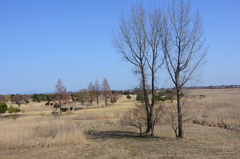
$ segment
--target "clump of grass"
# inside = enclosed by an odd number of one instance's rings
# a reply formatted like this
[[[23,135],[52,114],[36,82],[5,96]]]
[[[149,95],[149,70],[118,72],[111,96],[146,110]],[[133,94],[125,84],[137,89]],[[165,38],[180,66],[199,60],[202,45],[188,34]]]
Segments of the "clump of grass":
[[[76,124],[69,121],[58,119],[45,120],[23,121],[18,120],[14,122],[6,121],[10,123],[2,122],[0,124],[0,149],[16,149],[21,148],[42,147],[48,147],[64,145],[68,145],[78,143],[84,143],[86,140],[82,127]]]

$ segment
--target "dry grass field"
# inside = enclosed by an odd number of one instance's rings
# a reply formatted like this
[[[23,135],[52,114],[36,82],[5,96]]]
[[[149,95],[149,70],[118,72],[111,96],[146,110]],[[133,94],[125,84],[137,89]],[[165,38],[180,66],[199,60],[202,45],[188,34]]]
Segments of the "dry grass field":
[[[132,158],[194,158],[240,158],[240,132],[236,129],[231,129],[231,127],[240,127],[240,89],[221,89],[217,90],[196,90],[192,91],[186,96],[184,108],[186,113],[184,117],[186,121],[184,125],[185,139],[176,139],[174,132],[168,123],[166,114],[161,114],[160,117],[161,122],[155,128],[155,138],[143,138],[139,137],[139,130],[133,127],[121,125],[120,120],[126,111],[134,106],[135,100],[129,100],[125,97],[120,98],[117,103],[104,107],[102,102],[98,107],[94,102],[94,106],[84,106],[83,110],[69,112],[65,112],[60,116],[53,116],[51,113],[53,109],[44,105],[44,103],[30,103],[26,105],[21,105],[21,109],[24,109],[24,113],[19,113],[20,117],[15,120],[11,118],[6,118],[0,119],[0,158],[84,158],[101,158],[105,159]],[[169,110],[170,107],[176,108],[176,100],[172,103],[166,100],[164,109]],[[76,107],[81,106],[78,102],[70,105]]]

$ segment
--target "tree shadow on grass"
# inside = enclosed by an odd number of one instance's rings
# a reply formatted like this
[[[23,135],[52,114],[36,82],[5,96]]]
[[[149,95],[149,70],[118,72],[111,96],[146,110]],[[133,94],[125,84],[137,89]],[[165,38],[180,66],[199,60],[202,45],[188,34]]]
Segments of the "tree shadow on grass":
[[[144,136],[140,137],[140,134],[135,132],[127,131],[100,131],[100,132],[93,130],[88,130],[90,131],[86,131],[85,134],[91,139],[120,139],[124,138],[141,139],[145,139],[158,138],[160,137],[148,137]]]

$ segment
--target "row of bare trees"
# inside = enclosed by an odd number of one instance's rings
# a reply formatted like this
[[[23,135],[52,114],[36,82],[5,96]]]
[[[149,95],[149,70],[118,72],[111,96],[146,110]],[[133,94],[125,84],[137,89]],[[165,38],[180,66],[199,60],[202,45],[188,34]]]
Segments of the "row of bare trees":
[[[83,100],[89,96],[90,100],[89,101],[92,105],[92,102],[96,100],[98,106],[99,102],[99,96],[102,95],[105,99],[105,105],[107,105],[107,102],[109,98],[113,98],[113,95],[109,84],[106,78],[104,78],[102,85],[102,87],[100,87],[100,85],[98,81],[96,80],[94,86],[91,81],[90,83],[87,90],[84,89],[79,91],[77,95],[78,98],[80,102],[84,103]],[[47,96],[49,97],[48,102],[49,104],[51,100],[52,101],[56,104],[54,104],[54,108],[59,108],[61,114],[61,109],[63,105],[67,104],[70,102],[69,97],[69,93],[68,95],[67,90],[63,84],[60,78],[59,78],[55,87],[55,93]],[[11,97],[6,95],[4,96],[1,95],[0,97],[0,101],[2,101],[6,102],[10,100],[18,105],[19,108],[20,106],[20,105],[27,102],[28,100],[28,98],[24,95],[23,95],[18,94]],[[74,98],[73,95],[72,98]]]
[[[100,96],[103,96],[105,101],[105,105],[107,105],[108,100],[114,97],[111,90],[110,86],[106,78],[104,78],[104,79],[101,86],[98,81],[97,79],[94,84],[91,81],[90,83],[87,88],[88,89],[84,89],[77,91],[79,92],[72,93],[72,100],[75,101],[80,101],[83,105],[85,101],[88,101],[92,106],[93,101],[97,101],[96,102],[98,106],[100,100]]]
[[[87,90],[88,90],[88,91],[90,95],[90,101],[91,105],[94,100],[96,100],[98,106],[99,102],[99,96],[102,94],[104,97],[105,101],[105,105],[107,105],[107,102],[109,98],[113,98],[113,95],[109,84],[106,78],[104,78],[102,85],[102,87],[100,87],[100,85],[98,81],[99,80],[96,80],[94,86],[91,81],[90,83]]]
[[[98,106],[99,102],[99,96],[102,95],[104,96],[105,100],[105,105],[107,105],[107,103],[108,99],[113,97],[113,95],[109,84],[106,78],[104,78],[102,85],[102,87],[100,87],[98,80],[96,80],[94,86],[92,82],[91,81],[87,89],[88,90],[83,89],[76,93],[77,98],[75,99],[81,102],[82,104],[86,101],[84,100],[88,98],[90,99],[89,101],[91,104],[92,106],[93,101],[97,100],[96,101]],[[58,101],[58,104],[53,107],[60,108],[60,114],[62,105],[67,104],[69,101],[69,96],[66,89],[63,85],[61,79],[58,79],[58,80],[55,90],[56,88],[55,94],[53,94],[51,100],[54,101]],[[75,98],[76,97],[72,96],[72,101],[74,97]]]
[[[197,70],[204,64],[203,60],[206,55],[208,47],[204,48],[204,39],[201,18],[198,12],[192,14],[190,10],[190,1],[186,2],[181,0],[176,2],[172,0],[172,3],[165,6],[155,6],[147,10],[146,10],[142,4],[132,5],[130,13],[126,16],[122,13],[120,20],[119,26],[113,34],[112,41],[114,46],[118,52],[122,54],[126,61],[134,65],[135,69],[135,73],[140,75],[142,81],[144,98],[144,102],[146,117],[147,128],[146,129],[146,133],[151,132],[152,137],[154,134],[154,113],[155,107],[159,107],[159,104],[155,102],[154,94],[155,90],[156,72],[164,65],[175,87],[177,94],[177,101],[178,123],[176,137],[184,138],[182,118],[183,112],[181,102],[181,92],[188,81],[193,80],[198,80],[199,75]],[[149,99],[149,94],[146,88],[146,80],[150,80],[152,95],[152,100]]]

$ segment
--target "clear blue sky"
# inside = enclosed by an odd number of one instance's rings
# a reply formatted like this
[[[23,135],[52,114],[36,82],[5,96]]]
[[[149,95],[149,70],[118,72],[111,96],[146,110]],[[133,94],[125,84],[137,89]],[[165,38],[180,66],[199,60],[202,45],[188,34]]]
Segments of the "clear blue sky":
[[[0,57],[1,61],[0,90],[0,94],[18,93],[35,91],[40,92],[45,92],[54,91],[59,77],[68,91],[76,91],[83,88],[87,88],[88,84],[98,79],[99,83],[102,83],[104,77],[106,77],[112,89],[131,89],[139,84],[139,78],[132,74],[133,66],[121,60],[121,54],[117,54],[111,43],[112,30],[118,25],[121,10],[126,14],[133,3],[138,2],[133,0],[38,0],[0,0]],[[240,8],[240,0],[234,0],[229,1],[223,0],[213,1],[205,0],[192,0],[192,11],[198,9],[203,19],[203,25],[206,36],[206,42],[210,47],[207,58],[209,62],[203,67],[202,85],[221,85],[240,84]],[[159,74],[158,87],[167,87],[171,86],[170,82],[166,85],[165,75]],[[155,1],[141,1],[147,6]],[[155,3],[160,3],[163,1],[156,0]]]

